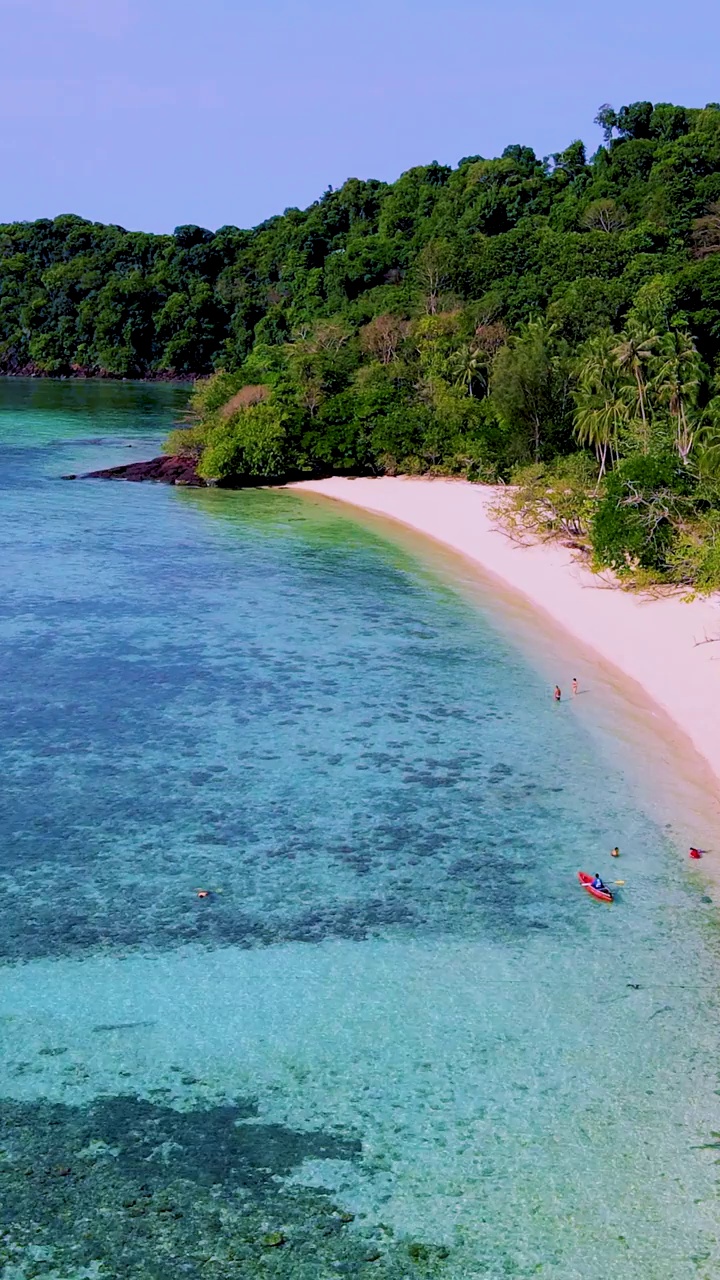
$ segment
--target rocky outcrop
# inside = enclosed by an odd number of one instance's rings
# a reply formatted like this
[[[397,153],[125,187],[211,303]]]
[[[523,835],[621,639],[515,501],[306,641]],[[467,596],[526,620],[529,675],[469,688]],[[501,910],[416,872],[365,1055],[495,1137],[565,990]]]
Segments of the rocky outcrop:
[[[149,460],[130,463],[86,473],[79,478],[92,478],[138,482],[154,482],[181,486],[206,487],[206,481],[198,475],[196,459],[189,455],[162,455]],[[77,479],[76,475],[65,475],[62,479]]]
[[[0,359],[0,376],[14,378],[52,379],[61,381],[78,380],[89,380],[160,382],[194,382],[199,378],[208,375],[171,369],[160,371],[146,370],[138,370],[127,376],[112,373],[100,366],[91,365],[69,364],[50,373],[31,360],[26,360],[12,352]]]

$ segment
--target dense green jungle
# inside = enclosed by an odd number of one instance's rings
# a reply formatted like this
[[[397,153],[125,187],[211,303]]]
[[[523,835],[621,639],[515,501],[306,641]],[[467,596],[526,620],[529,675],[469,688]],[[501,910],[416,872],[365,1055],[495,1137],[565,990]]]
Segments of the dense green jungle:
[[[292,208],[251,230],[181,226],[171,236],[137,233],[68,216],[0,227],[0,372],[25,375],[198,378],[188,422],[171,435],[167,448],[194,457],[201,477],[226,485],[331,473],[458,475],[484,482],[512,482],[504,516],[517,532],[563,537],[632,586],[663,585],[707,592],[720,584],[720,103],[694,108],[641,102],[597,112],[605,141],[590,159],[581,140],[541,160],[529,147],[510,144],[499,158],[464,157],[455,168],[435,163],[411,169],[392,184],[352,178],[303,211]]]

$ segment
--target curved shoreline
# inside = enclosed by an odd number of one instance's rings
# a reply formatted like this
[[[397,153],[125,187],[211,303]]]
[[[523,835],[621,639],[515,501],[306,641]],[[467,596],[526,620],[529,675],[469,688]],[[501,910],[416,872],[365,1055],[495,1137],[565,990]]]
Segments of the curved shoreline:
[[[611,588],[574,558],[572,552],[557,544],[517,545],[497,526],[490,513],[499,493],[496,488],[456,480],[382,477],[375,479],[334,478],[296,483],[292,488],[334,499],[398,522],[460,554],[519,593],[582,644],[638,684],[684,734],[720,781],[720,644],[701,642],[720,637],[720,597],[685,602],[676,596],[653,600]]]

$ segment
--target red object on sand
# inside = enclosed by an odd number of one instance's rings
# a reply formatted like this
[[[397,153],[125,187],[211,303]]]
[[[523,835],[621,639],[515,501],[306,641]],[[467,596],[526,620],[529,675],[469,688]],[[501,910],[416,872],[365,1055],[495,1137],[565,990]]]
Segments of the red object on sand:
[[[700,859],[702,856],[702,851],[692,846],[689,851],[689,856],[694,859]]]
[[[585,888],[589,894],[600,900],[610,902],[614,901],[613,895],[608,889],[602,890],[595,888],[592,883],[594,877],[586,872],[578,871],[578,879],[583,888]]]

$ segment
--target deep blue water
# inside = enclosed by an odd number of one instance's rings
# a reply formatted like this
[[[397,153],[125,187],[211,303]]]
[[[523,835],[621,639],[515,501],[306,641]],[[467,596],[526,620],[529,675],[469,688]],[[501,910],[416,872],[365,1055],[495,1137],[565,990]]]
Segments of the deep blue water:
[[[0,1089],[5,1094],[6,1258],[10,1276],[71,1274],[186,1275],[389,1276],[715,1277],[720,1266],[714,1133],[719,1127],[716,1019],[718,962],[713,915],[686,877],[665,830],[643,812],[633,780],[608,764],[583,717],[552,705],[544,677],[513,644],[493,607],[476,608],[416,554],[338,511],[287,491],[230,493],[59,479],[63,475],[151,454],[186,398],[184,388],[0,382],[0,750],[1,754]],[[613,876],[607,852],[617,841],[632,854],[622,868],[628,886],[610,911],[586,900],[574,882],[578,865]],[[119,1261],[116,1242],[132,1232],[135,1244]]]

